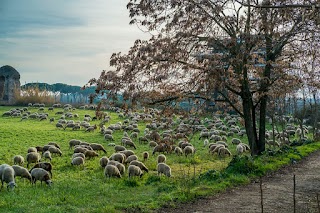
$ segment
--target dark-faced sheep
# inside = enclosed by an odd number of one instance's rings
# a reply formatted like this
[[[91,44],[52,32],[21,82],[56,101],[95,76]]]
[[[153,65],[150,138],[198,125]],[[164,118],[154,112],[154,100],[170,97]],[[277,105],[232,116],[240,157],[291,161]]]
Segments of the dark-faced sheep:
[[[149,153],[146,151],[142,153],[143,159],[144,161],[148,160],[149,156]]]
[[[88,150],[84,153],[85,155],[85,157],[89,159],[99,156],[100,155],[96,152],[92,150]]]
[[[14,169],[15,175],[15,176],[19,176],[19,177],[28,179],[31,183],[31,175],[27,169],[21,166],[17,165],[13,165],[12,168]]]
[[[33,170],[32,168],[31,174],[30,172],[32,179],[32,183],[35,184],[38,179],[41,183],[41,185],[43,181],[49,186],[51,186],[52,182],[49,175],[48,171],[47,171],[42,168],[34,168]]]
[[[52,171],[53,167],[51,163],[45,162],[41,162],[36,164],[35,164],[33,168],[29,171],[31,173],[32,170],[36,168],[41,168],[49,172],[52,178]]]
[[[166,161],[166,156],[163,154],[159,154],[161,155],[158,155],[157,159],[157,163],[165,163]]]
[[[171,177],[171,169],[167,164],[163,163],[159,163],[157,166],[157,169],[158,175],[164,174],[165,175],[168,177]]]
[[[141,171],[140,167],[133,165],[129,165],[128,170],[128,174],[129,178],[135,176],[139,176],[141,178],[143,174],[142,169]]]
[[[111,177],[116,177],[121,178],[121,175],[119,170],[116,166],[112,165],[107,165],[105,168],[104,172],[105,176],[110,178]]]

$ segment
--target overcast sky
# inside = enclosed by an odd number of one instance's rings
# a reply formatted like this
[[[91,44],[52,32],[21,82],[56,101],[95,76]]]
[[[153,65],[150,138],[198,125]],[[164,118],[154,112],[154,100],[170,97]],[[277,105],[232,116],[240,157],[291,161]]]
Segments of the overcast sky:
[[[0,0],[0,66],[6,65],[10,65],[17,69],[21,76],[20,82],[23,84],[33,82],[58,83],[63,83],[82,86],[90,79],[94,77],[99,77],[101,71],[105,69],[109,70],[109,60],[112,53],[117,52],[121,52],[126,53],[133,44],[136,39],[147,39],[148,35],[142,32],[135,25],[129,25],[129,13],[126,8],[127,0]]]

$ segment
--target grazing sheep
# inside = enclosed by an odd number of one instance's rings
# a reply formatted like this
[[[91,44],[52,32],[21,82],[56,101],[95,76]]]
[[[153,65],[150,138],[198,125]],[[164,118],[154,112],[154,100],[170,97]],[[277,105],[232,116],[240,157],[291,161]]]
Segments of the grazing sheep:
[[[71,162],[71,165],[82,166],[80,165],[84,166],[85,161],[84,158],[80,157],[74,157]]]
[[[117,161],[121,163],[124,163],[125,161],[126,156],[122,153],[115,153],[111,155],[110,158],[112,160]]]
[[[86,157],[89,159],[100,155],[96,152],[92,150],[88,150],[83,154],[85,154],[85,158]]]
[[[244,152],[244,147],[240,144],[239,143],[236,147],[237,154],[240,155]]]
[[[72,155],[72,159],[76,157],[83,157],[81,158],[85,159],[85,154],[80,152],[81,153],[75,153]]]
[[[14,156],[13,160],[14,164],[16,164],[23,165],[24,163],[24,159],[21,155],[17,155],[15,156]]]
[[[29,164],[32,163],[38,163],[40,161],[41,157],[39,153],[35,152],[31,152],[27,154],[26,158],[27,164],[27,168],[29,168]]]
[[[166,161],[166,156],[163,154],[159,154],[161,155],[158,155],[157,159],[157,163],[165,163]]]
[[[114,147],[115,152],[123,151],[127,149],[125,147],[120,145],[117,145],[115,146]]]
[[[29,147],[27,151],[27,153],[33,152],[37,152],[37,149],[34,147]]]
[[[130,156],[135,154],[134,151],[130,150],[123,150],[125,151],[120,151],[120,153],[124,154],[126,158]]]
[[[148,160],[149,156],[149,153],[146,151],[142,153],[143,159],[144,161]]]
[[[108,164],[109,160],[109,158],[105,156],[101,157],[99,162],[101,167],[103,167],[103,168]]]
[[[130,140],[122,140],[122,141],[125,147],[126,146],[133,147],[135,150],[136,148],[136,147],[135,143]]]
[[[154,141],[150,141],[149,143],[149,147],[156,147],[158,144]]]
[[[17,186],[15,182],[15,174],[14,170],[11,166],[7,165],[8,166],[4,166],[3,170],[2,168],[1,183],[2,183],[1,190],[3,187],[3,182],[6,182],[7,183],[7,187],[8,191],[9,189],[13,190],[15,186],[16,187]]]
[[[125,168],[124,164],[121,163],[117,161],[111,160],[106,164],[109,165],[113,165],[117,167],[120,172],[120,173],[122,176],[125,172]]]
[[[167,164],[163,163],[159,163],[157,166],[158,175],[160,175],[162,173],[168,177],[171,177],[171,169]]]
[[[203,145],[204,143],[204,147],[205,147],[209,144],[209,140],[207,139],[205,139]]]
[[[80,145],[81,141],[76,139],[71,139],[69,142],[69,149],[70,149],[76,145]]]
[[[128,170],[128,174],[129,178],[133,176],[139,176],[141,178],[143,174],[142,169],[141,171],[140,167],[133,165],[129,165]]]
[[[174,152],[178,155],[182,155],[183,154],[183,150],[179,147],[177,147],[179,146],[175,147]]]
[[[43,146],[36,146],[37,152],[43,152]]]
[[[244,143],[239,143],[244,147],[244,151],[249,151],[250,149],[249,145],[248,145]]]
[[[107,142],[109,140],[114,141],[114,139],[112,135],[110,134],[106,134],[105,133],[104,138]]]
[[[224,141],[218,141],[215,143],[220,144],[224,145],[227,149],[228,148],[228,144]]]
[[[20,176],[21,178],[25,178],[29,180],[31,183],[31,175],[27,169],[21,166],[17,165],[13,165],[12,168],[14,169],[15,175],[16,176]]]
[[[49,172],[52,178],[52,169],[53,167],[51,163],[45,162],[41,162],[36,164],[35,164],[33,168],[29,171],[31,173],[32,170],[36,168],[41,168]]]
[[[149,171],[147,167],[145,166],[146,165],[141,162],[137,160],[132,160],[134,161],[131,161],[129,165],[134,165],[140,167],[141,170],[148,172]]]
[[[186,146],[183,150],[184,153],[186,157],[190,154],[193,155],[194,155],[194,154],[196,150],[193,146]]]
[[[138,160],[138,159],[137,155],[130,155],[125,161],[126,165],[127,164],[134,160]]]
[[[36,181],[39,180],[41,181],[41,185],[44,180],[45,182],[48,186],[51,186],[52,182],[49,175],[48,171],[47,171],[42,168],[34,168],[33,170],[32,168],[31,174],[30,172],[32,179],[32,183],[35,184],[36,184]]]
[[[58,148],[54,146],[50,146],[52,147],[49,147],[48,151],[50,151],[50,153],[55,154],[59,154],[61,156],[62,155],[62,151]]]
[[[158,145],[154,147],[152,154],[153,155],[157,152],[161,153],[162,151],[163,153],[167,150],[165,150],[165,146],[161,144],[162,145]]]
[[[61,149],[60,146],[61,145],[59,145],[55,142],[49,142],[48,145],[52,145],[59,149]]]
[[[48,150],[44,152],[42,156],[46,159],[49,159],[51,163],[52,158],[51,155],[51,154],[49,150]]]
[[[148,143],[149,140],[144,136],[140,136],[139,139],[138,139],[140,144],[142,144],[144,142]]]
[[[83,153],[84,154],[87,150],[88,152],[88,149],[83,147],[77,147],[74,149],[74,153]]]
[[[237,145],[241,143],[241,140],[237,138],[232,138],[232,142],[231,140],[232,144],[236,144]]]
[[[42,152],[48,151],[50,147],[52,147],[57,148],[53,145],[44,145],[42,148]]]
[[[232,155],[228,148],[224,147],[220,147],[218,150],[218,155],[222,157],[226,156],[227,155],[231,156]]]
[[[110,178],[111,177],[116,177],[120,178],[122,177],[119,170],[116,166],[109,164],[105,167],[105,168],[104,172],[105,176]]]
[[[91,143],[90,146],[93,150],[97,151],[100,150],[104,152],[105,153],[107,153],[105,149],[101,144],[95,143]]]

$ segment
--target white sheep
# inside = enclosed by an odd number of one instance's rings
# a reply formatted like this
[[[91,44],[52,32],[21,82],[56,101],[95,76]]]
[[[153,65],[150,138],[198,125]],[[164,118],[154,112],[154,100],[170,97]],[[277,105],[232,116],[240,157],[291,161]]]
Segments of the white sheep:
[[[141,178],[143,174],[142,169],[141,171],[140,167],[133,165],[129,165],[128,170],[128,174],[129,178],[133,176],[139,176]]]
[[[17,156],[14,156],[13,160],[14,164],[23,165],[24,164],[24,160],[23,156],[19,155],[15,155]]]
[[[240,155],[244,152],[244,147],[240,144],[239,143],[236,147],[237,154]]]
[[[7,183],[7,187],[8,191],[9,189],[13,190],[15,186],[16,187],[17,186],[15,182],[15,174],[14,170],[11,166],[7,165],[8,166],[4,166],[1,173],[2,173],[1,178],[1,184],[2,182],[1,190],[3,187],[3,183],[5,182]]]
[[[158,175],[162,174],[161,173],[167,176],[167,177],[171,177],[171,169],[167,164],[163,163],[159,163],[157,166]]]
[[[15,175],[16,176],[20,176],[21,178],[25,178],[29,180],[31,183],[31,175],[27,169],[21,166],[17,165],[13,165],[12,168],[14,169]]]
[[[117,161],[121,163],[124,163],[126,158],[126,156],[122,153],[115,153],[111,155],[110,158],[112,160]]]
[[[121,175],[119,169],[115,166],[110,164],[106,166],[104,172],[105,176],[110,178],[111,177],[116,177],[121,178]]]
[[[39,180],[41,181],[41,185],[44,180],[45,182],[48,186],[51,186],[52,182],[49,175],[49,172],[45,170],[42,168],[34,168],[33,170],[32,168],[31,174],[30,172],[32,179],[32,183],[35,184],[36,184],[36,181]]]

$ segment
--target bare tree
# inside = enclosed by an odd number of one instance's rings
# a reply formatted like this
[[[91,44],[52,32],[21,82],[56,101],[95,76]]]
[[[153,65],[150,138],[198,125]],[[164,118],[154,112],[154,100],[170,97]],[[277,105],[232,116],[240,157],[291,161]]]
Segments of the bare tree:
[[[127,6],[131,19],[131,24],[136,24],[153,35],[149,41],[137,40],[127,54],[116,53],[111,56],[110,65],[116,68],[111,71],[103,71],[98,79],[90,79],[89,84],[97,84],[97,92],[108,90],[109,97],[115,97],[118,92],[122,92],[125,99],[135,104],[138,100],[142,103],[152,105],[165,102],[179,101],[188,98],[228,103],[244,120],[246,132],[253,156],[259,154],[265,150],[265,126],[268,98],[270,92],[273,88],[286,87],[300,78],[289,71],[292,65],[292,56],[295,49],[289,46],[294,42],[302,42],[309,39],[310,31],[315,31],[317,22],[315,17],[319,14],[319,7],[311,7],[317,2],[307,1],[298,3],[312,5],[308,7],[297,7],[289,0],[280,1],[272,0],[259,1],[249,0],[156,0],[130,0]]]

